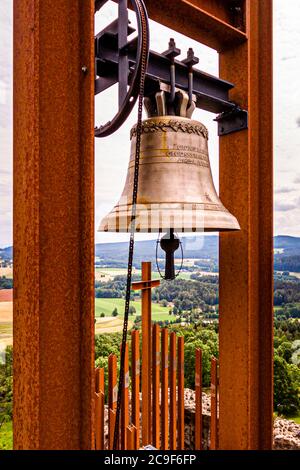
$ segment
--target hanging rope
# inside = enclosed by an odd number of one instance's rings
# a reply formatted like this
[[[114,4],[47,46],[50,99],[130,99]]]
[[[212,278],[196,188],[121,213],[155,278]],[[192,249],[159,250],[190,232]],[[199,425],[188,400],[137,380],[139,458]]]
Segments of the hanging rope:
[[[142,43],[141,66],[141,74],[138,104],[138,115],[136,137],[136,149],[135,154],[134,179],[132,201],[132,208],[130,228],[130,235],[128,259],[128,267],[126,287],[125,304],[124,318],[122,339],[121,352],[121,360],[119,377],[116,415],[114,433],[113,449],[118,450],[120,423],[120,418],[124,380],[125,349],[127,340],[129,309],[131,292],[132,270],[134,247],[134,238],[136,226],[136,208],[138,189],[139,168],[142,127],[143,102],[144,94],[145,78],[148,62],[149,40],[149,31],[147,14],[145,6],[142,0],[135,0],[137,5],[141,23],[142,23]]]

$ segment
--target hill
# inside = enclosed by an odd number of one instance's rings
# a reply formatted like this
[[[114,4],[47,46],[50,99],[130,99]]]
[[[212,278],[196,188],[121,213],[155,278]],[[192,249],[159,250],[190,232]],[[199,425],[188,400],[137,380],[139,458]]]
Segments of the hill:
[[[275,261],[275,270],[295,272],[300,272],[300,237],[276,236],[274,239]],[[182,238],[184,254],[185,259],[194,259],[211,260],[218,263],[218,244],[219,237],[215,235],[208,236],[198,235]],[[119,243],[104,243],[95,245],[95,255],[99,258],[101,265],[107,264],[111,266],[120,267],[126,267],[128,256],[128,242],[121,242]],[[148,261],[155,262],[156,246],[156,239],[153,240],[139,241],[135,243],[135,248],[134,265],[140,266],[141,261]],[[11,259],[13,254],[13,247],[7,247],[0,250],[0,258],[7,260]],[[157,257],[162,258],[163,254],[159,248]]]

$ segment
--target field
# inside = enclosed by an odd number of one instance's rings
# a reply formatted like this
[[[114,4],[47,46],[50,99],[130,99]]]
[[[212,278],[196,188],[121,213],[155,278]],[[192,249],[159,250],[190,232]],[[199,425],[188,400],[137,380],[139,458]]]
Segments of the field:
[[[127,274],[127,269],[123,268],[96,268],[95,271],[95,276],[96,280],[101,281],[106,281],[111,280],[116,276],[123,275],[121,276],[126,276]],[[189,272],[181,272],[178,277],[181,279],[189,280],[190,278],[191,273]],[[160,275],[156,272],[152,272],[152,279],[160,279]],[[141,270],[135,269],[133,269],[133,275],[140,276],[141,276]]]
[[[12,302],[0,302],[0,344],[5,346],[7,345],[11,345],[12,343]]]
[[[117,308],[119,315],[115,320],[119,320],[123,317],[125,301],[123,299],[97,298],[95,301],[95,311],[96,317],[100,317],[100,314],[103,313],[107,316],[112,317],[112,311]],[[163,307],[156,303],[152,303],[152,319],[156,321],[162,320],[166,320],[170,319],[168,307]],[[134,320],[136,315],[141,315],[141,301],[133,301],[130,305],[136,308],[136,314],[129,316],[130,320]]]
[[[12,279],[13,277],[13,268],[11,267],[0,267],[0,277],[5,276],[7,278],[8,278]]]
[[[102,299],[95,299],[95,315],[97,318],[97,322],[95,326],[95,330],[96,334],[105,333],[110,333],[122,331],[123,324],[124,300],[122,299],[110,299],[104,298]],[[0,302],[0,343],[5,346],[12,344],[12,302]],[[153,303],[152,306],[152,319],[157,321],[170,319],[168,307],[164,307]],[[135,301],[130,304],[136,308],[136,315],[141,315],[141,301]],[[112,312],[116,306],[120,315],[116,317],[112,317]],[[132,327],[135,315],[131,315],[129,318],[129,328]],[[101,313],[105,314],[105,318],[100,318]]]

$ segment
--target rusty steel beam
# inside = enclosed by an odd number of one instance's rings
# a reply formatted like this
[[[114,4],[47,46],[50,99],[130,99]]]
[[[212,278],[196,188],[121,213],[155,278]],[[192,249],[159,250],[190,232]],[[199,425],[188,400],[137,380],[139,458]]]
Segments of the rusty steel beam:
[[[160,398],[160,365],[161,361],[160,344],[160,328],[158,324],[154,324],[152,328],[152,397],[153,401],[152,420],[152,443],[155,448],[160,449],[160,419],[161,415]]]
[[[196,408],[195,413],[195,450],[202,450],[202,349],[196,349],[195,366],[195,404]]]
[[[131,333],[131,390],[132,388],[131,395],[132,421],[135,428],[135,448],[139,450],[140,438],[140,346],[139,331],[134,329]]]
[[[162,368],[161,377],[161,450],[168,450],[169,446],[169,434],[168,430],[169,424],[168,391],[169,393],[168,378],[168,371],[169,373],[168,365],[169,361],[168,352],[168,329],[163,327],[161,334],[161,370]]]
[[[142,289],[142,364],[141,376],[142,400],[142,445],[149,445],[151,441],[151,404],[152,402],[151,395],[151,330],[151,282],[149,287],[145,289]],[[142,281],[147,282],[151,280],[151,262],[142,262]]]
[[[129,360],[128,347],[128,343],[126,343],[125,349],[124,372],[123,393],[122,393],[121,416],[121,449],[124,450],[127,448],[127,428],[129,425]]]
[[[78,0],[14,0],[14,242],[14,445],[15,449],[89,449],[93,446],[94,344],[94,98],[94,56],[93,45],[94,23],[94,2]],[[82,72],[82,66],[87,66],[87,73]]]
[[[218,363],[217,359],[213,357],[211,360],[211,402],[210,433],[210,450],[218,450]]]
[[[220,52],[225,50],[235,45],[245,42],[247,38],[245,32],[241,31],[225,20],[229,16],[225,12],[229,9],[226,1],[222,9],[222,2],[187,0],[164,0],[163,2],[159,0],[145,0],[147,10],[151,19],[160,23],[208,46]]]
[[[177,401],[176,374],[177,369],[176,352],[176,333],[171,331],[170,336],[170,356],[169,360],[170,364],[169,368],[170,368],[169,378],[170,398],[170,411],[169,428],[170,450],[177,450],[176,436],[177,438],[177,414],[176,405]]]
[[[249,130],[220,138],[220,197],[225,205],[239,220],[241,231],[235,234],[221,234],[220,241],[220,449],[272,449],[273,347],[273,177],[272,98],[272,0],[247,0],[247,33],[250,41],[220,54],[220,76],[235,83],[231,98],[238,101],[242,107],[249,110]]]
[[[109,419],[108,427],[109,429],[109,449],[113,450],[113,444],[115,421],[116,417],[117,399],[118,390],[117,379],[117,356],[111,353],[108,359],[108,397]]]
[[[178,339],[178,352],[177,350],[178,358],[177,376],[178,380],[178,398],[177,402],[178,422],[177,426],[178,430],[177,437],[177,450],[184,450],[185,448],[184,444],[185,444],[185,432],[184,409],[184,336],[179,336]]]

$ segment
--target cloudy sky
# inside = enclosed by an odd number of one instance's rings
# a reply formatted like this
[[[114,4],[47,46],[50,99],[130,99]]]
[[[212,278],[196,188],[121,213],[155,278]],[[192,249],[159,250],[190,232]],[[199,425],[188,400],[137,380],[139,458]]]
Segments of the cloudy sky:
[[[300,236],[300,91],[299,84],[300,62],[300,0],[274,0],[274,87],[275,121],[274,126],[275,140],[274,144],[275,156],[275,234],[282,234]],[[0,0],[0,42],[1,46],[0,63],[0,147],[1,151],[0,166],[0,247],[12,244],[12,6],[13,0]],[[118,200],[125,180],[129,155],[129,131],[136,119],[136,112],[133,112],[127,122],[114,136],[95,141],[96,172],[96,218],[97,224]],[[200,59],[199,67],[206,72],[218,75],[218,60],[216,52],[152,22],[151,27],[151,49],[158,51],[166,50],[169,37],[174,37],[184,56],[189,47],[193,47],[196,54]],[[213,115],[198,110],[193,116],[205,123],[210,132],[210,155],[214,179],[218,187],[218,140],[216,136],[216,125],[213,121]],[[110,90],[105,94],[96,98],[96,124],[105,122],[114,114],[115,90]],[[96,15],[96,32],[100,30],[116,17],[115,5],[106,4],[101,14]],[[117,234],[102,234],[96,233],[96,242],[119,241],[124,238]],[[105,109],[105,115],[100,112]]]

